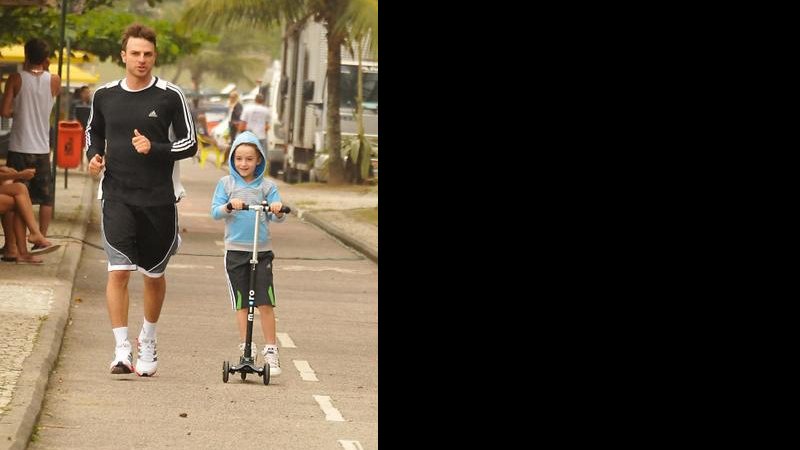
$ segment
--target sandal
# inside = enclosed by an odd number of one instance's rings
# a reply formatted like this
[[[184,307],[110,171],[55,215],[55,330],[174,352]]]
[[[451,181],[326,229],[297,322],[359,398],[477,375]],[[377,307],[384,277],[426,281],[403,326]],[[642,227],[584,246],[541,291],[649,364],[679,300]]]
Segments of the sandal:
[[[8,256],[10,257],[5,256],[1,256],[3,257],[0,257],[0,261],[7,262],[16,262],[18,258],[14,256]]]
[[[47,254],[57,250],[62,244],[55,244],[51,243],[45,246],[39,244],[35,244],[30,251],[31,254],[40,255]]]
[[[29,259],[21,259],[17,258],[16,264],[24,264],[39,265],[44,263],[44,261],[40,259],[35,259],[32,257]]]

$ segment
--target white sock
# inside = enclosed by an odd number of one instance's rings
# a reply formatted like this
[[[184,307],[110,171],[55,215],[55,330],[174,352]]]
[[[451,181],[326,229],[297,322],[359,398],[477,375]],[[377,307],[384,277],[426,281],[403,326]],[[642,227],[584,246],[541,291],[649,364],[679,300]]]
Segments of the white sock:
[[[128,326],[122,327],[113,328],[112,331],[114,335],[117,347],[124,342],[128,340]]]
[[[148,322],[146,318],[143,318],[143,324],[142,329],[140,333],[140,339],[146,339],[151,340],[156,338],[156,323]]]
[[[277,344],[265,344],[265,348],[264,346],[265,351],[268,349],[272,348],[273,349],[277,352],[278,346]]]

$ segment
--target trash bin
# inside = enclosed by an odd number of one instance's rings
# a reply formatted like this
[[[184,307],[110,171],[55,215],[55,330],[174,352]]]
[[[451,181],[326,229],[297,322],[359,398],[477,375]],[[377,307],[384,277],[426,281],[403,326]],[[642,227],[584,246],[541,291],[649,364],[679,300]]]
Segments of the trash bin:
[[[79,167],[82,153],[84,129],[79,121],[58,121],[58,138],[57,161],[57,166],[66,169]]]

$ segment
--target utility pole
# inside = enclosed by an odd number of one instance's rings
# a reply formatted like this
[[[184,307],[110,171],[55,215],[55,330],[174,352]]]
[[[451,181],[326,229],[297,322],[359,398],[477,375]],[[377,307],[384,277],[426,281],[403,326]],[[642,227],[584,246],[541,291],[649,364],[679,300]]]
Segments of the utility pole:
[[[55,131],[54,135],[53,158],[51,170],[52,170],[52,184],[51,188],[53,193],[53,217],[55,217],[55,202],[56,184],[58,137],[58,122],[60,117],[61,93],[61,86],[59,86],[59,94],[56,100],[55,116],[54,120],[55,122],[54,127]],[[58,70],[59,79],[62,75],[63,54],[65,43],[65,25],[67,9],[69,0],[62,0],[61,17],[61,37],[59,49]]]

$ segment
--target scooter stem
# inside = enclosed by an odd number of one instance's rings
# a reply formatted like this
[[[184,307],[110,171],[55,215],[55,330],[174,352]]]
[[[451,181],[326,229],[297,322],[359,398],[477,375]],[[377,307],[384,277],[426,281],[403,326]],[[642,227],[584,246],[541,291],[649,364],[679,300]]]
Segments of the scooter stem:
[[[250,360],[251,356],[253,324],[255,306],[254,308],[256,271],[258,261],[257,252],[260,210],[256,208],[255,213],[253,247],[252,255],[250,261],[251,267],[249,280],[248,301],[248,309],[245,348],[243,358]]]

